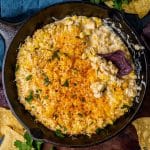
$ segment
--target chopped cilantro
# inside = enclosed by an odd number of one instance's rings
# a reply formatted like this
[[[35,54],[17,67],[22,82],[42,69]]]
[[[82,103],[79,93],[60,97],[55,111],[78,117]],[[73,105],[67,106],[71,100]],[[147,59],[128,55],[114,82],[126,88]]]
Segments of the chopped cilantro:
[[[29,75],[25,78],[27,82],[29,80],[32,78],[32,75]]]
[[[123,3],[128,4],[129,4],[129,1],[131,0],[123,0]]]
[[[60,60],[59,51],[60,50],[57,50],[53,53],[52,58],[53,61],[56,57],[59,61]]]
[[[44,142],[38,141],[33,140],[31,136],[29,136],[31,135],[26,132],[24,135],[25,142],[19,141],[21,140],[17,140],[14,142],[14,146],[20,150],[33,150],[31,149],[37,150],[41,150],[41,147],[43,143]]]
[[[50,81],[48,77],[46,76],[45,75],[44,81],[44,85],[48,86],[51,82]]]
[[[32,139],[31,135],[26,132],[24,135],[24,137],[26,140],[26,144],[30,146],[32,146],[33,139]]]
[[[113,7],[120,10],[122,9],[122,0],[113,0]]]
[[[74,74],[77,74],[78,72],[79,71],[75,68],[72,69],[72,70]]]
[[[128,3],[132,0],[113,0],[113,7],[119,10],[122,10],[122,5],[123,3],[128,4],[130,4]],[[93,3],[97,4],[105,2],[107,0],[90,0],[91,3]]]
[[[14,146],[18,148],[20,150],[31,150],[31,147],[24,142],[19,141],[21,140],[17,140],[14,142]]]
[[[41,147],[43,143],[42,141],[33,141],[33,146],[35,150],[41,150]]]
[[[78,112],[78,116],[83,117],[83,114],[79,113]]]
[[[59,138],[64,138],[66,136],[63,135],[61,130],[57,129],[55,132],[56,136],[61,137]]]
[[[96,131],[97,134],[100,133],[101,129],[99,128],[97,128]]]
[[[69,87],[69,80],[67,79],[62,86]]]
[[[41,89],[36,89],[36,93],[38,93],[42,91]]]
[[[67,131],[67,128],[65,127],[63,127],[64,131]]]
[[[113,7],[119,10],[122,10],[122,5],[123,3],[128,4],[130,4],[128,3],[132,0],[113,0]]]
[[[106,0],[95,0],[96,5],[97,4],[105,1]]]
[[[48,99],[49,97],[47,94],[44,98],[44,99]]]
[[[40,97],[40,96],[37,92],[34,96],[35,98],[39,99]]]
[[[124,108],[129,109],[130,107],[130,106],[125,104],[120,108],[122,109],[126,109]]]
[[[30,94],[26,97],[25,98],[25,99],[27,102],[31,102],[33,98],[33,91],[30,91]]]
[[[69,57],[68,53],[62,53],[67,57]]]
[[[105,1],[106,0],[90,0],[91,3],[95,3],[98,4]]]

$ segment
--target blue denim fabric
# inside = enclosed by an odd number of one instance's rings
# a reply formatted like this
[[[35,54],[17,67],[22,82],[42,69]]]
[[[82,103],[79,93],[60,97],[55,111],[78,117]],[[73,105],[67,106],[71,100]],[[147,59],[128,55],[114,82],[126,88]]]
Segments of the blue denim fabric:
[[[11,21],[12,18],[14,20],[12,21],[19,19],[18,16],[22,17],[22,19],[25,14],[31,15],[36,12],[43,8],[48,6],[52,4],[64,1],[66,0],[0,0],[0,18],[6,19]],[[0,35],[0,71],[2,67],[2,63],[5,50],[4,49],[4,43],[2,38]]]

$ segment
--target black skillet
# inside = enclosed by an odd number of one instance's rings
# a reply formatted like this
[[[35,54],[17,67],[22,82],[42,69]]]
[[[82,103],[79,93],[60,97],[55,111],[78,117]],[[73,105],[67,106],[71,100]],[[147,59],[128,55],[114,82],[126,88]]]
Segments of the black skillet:
[[[4,39],[5,40],[6,50],[5,56],[3,64],[3,85],[7,101],[12,111],[16,117],[31,134],[35,139],[39,139],[56,145],[68,147],[85,147],[104,142],[105,141],[111,138],[117,134],[127,126],[131,121],[139,109],[140,107],[145,93],[147,80],[147,65],[145,57],[144,49],[139,51],[135,51],[133,44],[127,44],[127,33],[129,36],[129,43],[132,43],[142,45],[140,39],[137,35],[125,20],[122,14],[117,11],[108,8],[100,5],[99,6],[85,2],[75,2],[71,2],[59,3],[51,6],[41,11],[29,19],[20,28],[18,24],[7,24],[3,22],[0,23],[0,32]],[[113,125],[108,126],[102,130],[101,130],[96,134],[94,134],[90,137],[83,135],[79,135],[71,137],[72,136],[66,136],[63,139],[56,136],[54,132],[48,129],[41,124],[34,121],[36,120],[30,114],[30,113],[25,110],[24,106],[20,104],[18,98],[16,85],[15,80],[15,67],[18,50],[17,50],[21,42],[22,44],[28,35],[32,35],[36,30],[46,24],[53,22],[53,17],[61,19],[69,15],[71,15],[94,16],[102,18],[111,18],[108,20],[112,21],[117,28],[113,30],[122,38],[122,39],[128,47],[136,67],[135,66],[135,70],[139,77],[136,82],[141,86],[142,90],[138,92],[138,96],[135,98],[134,103],[131,109],[123,116],[116,121],[115,121]],[[124,39],[118,30],[119,28],[124,35]]]

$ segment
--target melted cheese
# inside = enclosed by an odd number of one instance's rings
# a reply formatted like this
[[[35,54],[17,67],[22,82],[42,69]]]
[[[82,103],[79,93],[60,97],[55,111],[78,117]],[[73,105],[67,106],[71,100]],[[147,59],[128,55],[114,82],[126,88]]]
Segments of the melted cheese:
[[[59,21],[47,25],[35,32],[32,37],[27,37],[24,43],[20,46],[17,61],[17,65],[19,68],[16,72],[16,81],[18,89],[18,93],[20,101],[31,114],[36,117],[36,119],[47,127],[52,130],[60,129],[64,133],[72,135],[77,134],[85,134],[89,135],[94,134],[97,128],[103,128],[124,114],[128,110],[121,107],[125,104],[131,106],[133,99],[136,95],[136,84],[135,80],[136,76],[134,72],[131,73],[124,78],[120,79],[115,76],[118,70],[111,62],[108,62],[102,58],[97,56],[96,53],[108,53],[119,49],[125,52],[127,58],[130,59],[130,55],[127,48],[118,36],[110,29],[103,22],[100,18],[93,17],[89,18],[82,16],[73,16],[71,17],[67,17]],[[132,87],[130,84],[132,81]]]

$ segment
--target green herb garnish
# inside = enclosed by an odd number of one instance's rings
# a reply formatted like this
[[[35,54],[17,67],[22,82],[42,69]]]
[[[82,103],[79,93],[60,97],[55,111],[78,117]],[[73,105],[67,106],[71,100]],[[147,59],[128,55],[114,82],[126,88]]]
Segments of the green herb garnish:
[[[20,150],[31,150],[31,147],[24,142],[22,142],[18,140],[17,139],[14,143],[14,146],[18,148]]]
[[[44,98],[44,99],[48,99],[49,97],[47,94]]]
[[[60,60],[59,51],[60,50],[57,50],[53,53],[52,58],[53,61],[56,57],[59,61]]]
[[[79,71],[75,68],[72,69],[74,74],[77,74],[78,72]]]
[[[41,89],[36,89],[36,93],[38,93],[42,91]]]
[[[123,109],[129,109],[130,107],[130,106],[125,104],[120,108]]]
[[[32,144],[35,150],[41,150],[41,145],[42,147],[43,142],[39,141],[33,141],[33,144]]]
[[[40,97],[40,96],[37,92],[34,96],[35,98],[39,99]]]
[[[67,79],[62,86],[69,87],[69,80]]]
[[[78,116],[82,117],[84,116],[80,113],[78,113]]]
[[[128,3],[132,0],[123,0],[123,3],[128,4],[130,4]]]
[[[113,7],[119,10],[122,10],[122,5],[123,3],[128,4],[130,4],[128,3],[132,0],[113,0]],[[91,3],[93,3],[97,4],[105,2],[107,0],[90,0]]]
[[[30,91],[30,94],[26,97],[25,98],[25,99],[27,102],[31,102],[33,98],[33,91]]]
[[[122,10],[122,0],[113,0],[113,7],[117,9]]]
[[[90,0],[91,4],[92,3],[98,4],[103,2],[107,0]]]
[[[99,134],[101,130],[100,128],[97,128],[96,131],[97,134]]]
[[[64,131],[67,131],[67,128],[65,127],[63,127]]]
[[[21,140],[17,140],[14,142],[14,146],[15,146],[20,150],[33,150],[31,149],[37,150],[41,150],[41,145],[42,147],[43,142],[40,141],[36,141],[32,139],[31,135],[26,132],[24,135],[25,142],[19,141]]]
[[[69,57],[68,53],[62,53],[67,57]]]
[[[27,82],[29,80],[32,78],[32,75],[29,75],[25,78]]]
[[[31,135],[26,132],[24,135],[24,137],[26,140],[26,144],[30,146],[32,146],[33,139],[32,139]]]
[[[64,138],[66,136],[63,135],[61,130],[57,129],[55,132],[56,136],[61,137],[59,138]]]
[[[45,75],[44,81],[44,85],[48,86],[51,82],[50,81],[48,77],[46,76]]]
[[[115,0],[113,1],[114,5],[113,4],[114,8],[115,8],[119,10],[122,10],[122,4],[130,4],[128,3],[132,0]]]

